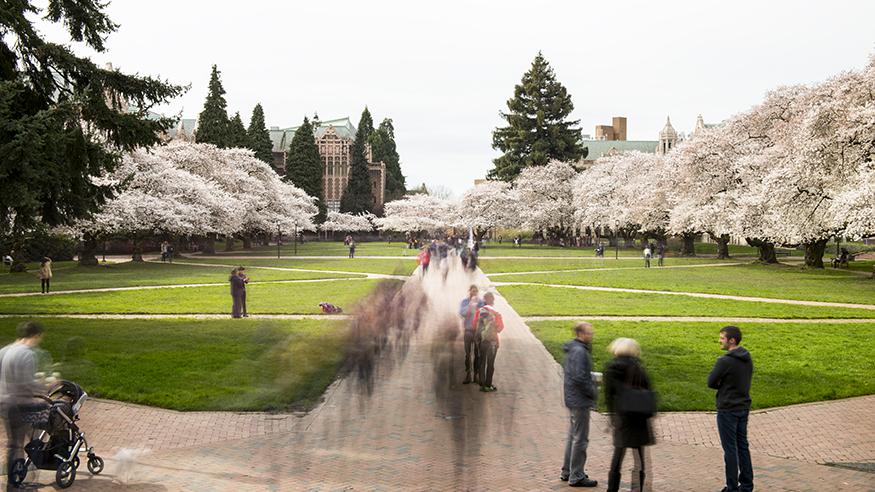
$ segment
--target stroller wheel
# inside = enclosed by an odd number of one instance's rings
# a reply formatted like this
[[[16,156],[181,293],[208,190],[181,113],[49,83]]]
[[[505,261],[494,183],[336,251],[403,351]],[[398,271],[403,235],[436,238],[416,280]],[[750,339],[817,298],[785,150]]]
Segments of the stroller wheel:
[[[58,467],[56,474],[56,481],[60,488],[69,488],[75,479],[76,473],[76,469],[71,461],[65,461]]]
[[[27,474],[27,468],[25,459],[19,458],[14,461],[11,468],[10,472],[9,479],[12,485],[17,486],[21,484],[24,480]]]
[[[94,456],[89,458],[87,463],[87,467],[90,473],[94,474],[98,474],[102,472],[104,467],[104,461],[99,456]]]

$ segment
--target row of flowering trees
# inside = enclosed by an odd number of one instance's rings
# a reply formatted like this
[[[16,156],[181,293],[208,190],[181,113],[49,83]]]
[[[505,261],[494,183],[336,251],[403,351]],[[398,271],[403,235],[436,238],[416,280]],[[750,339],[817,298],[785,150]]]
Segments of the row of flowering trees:
[[[250,149],[220,149],[211,144],[194,144],[174,141],[167,145],[138,150],[124,156],[122,164],[113,172],[100,178],[107,184],[119,185],[122,191],[89,220],[80,221],[76,227],[85,239],[86,250],[81,257],[86,260],[94,258],[95,240],[101,234],[125,234],[133,239],[135,260],[140,256],[143,237],[155,234],[174,236],[199,236],[204,238],[206,250],[211,252],[216,234],[230,236],[237,234],[249,235],[281,228],[289,231],[296,225],[302,229],[316,229],[311,221],[318,211],[313,198],[294,186],[284,182],[269,165],[256,158]]]
[[[748,243],[759,248],[761,261],[775,262],[775,246],[804,246],[806,265],[820,267],[827,242],[836,235],[857,238],[875,233],[875,55],[864,70],[843,73],[819,84],[782,87],[767,94],[763,102],[692,138],[665,155],[633,152],[602,157],[590,168],[578,173],[570,164],[554,161],[545,166],[526,168],[513,183],[488,182],[471,188],[459,201],[442,201],[424,194],[385,204],[385,218],[375,220],[378,228],[403,232],[436,231],[455,226],[472,226],[481,238],[491,228],[509,227],[540,231],[556,239],[599,223],[610,226],[618,223],[622,234],[639,233],[658,238],[676,234],[685,238],[685,252],[692,253],[692,237],[706,232],[717,240],[722,256],[727,256],[730,236],[745,238]]]

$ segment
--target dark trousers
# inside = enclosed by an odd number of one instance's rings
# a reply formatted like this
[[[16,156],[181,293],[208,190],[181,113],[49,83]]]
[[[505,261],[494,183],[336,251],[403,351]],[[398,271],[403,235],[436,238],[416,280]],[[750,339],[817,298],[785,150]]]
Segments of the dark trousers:
[[[475,330],[465,330],[464,333],[465,359],[465,369],[467,374],[473,371],[478,372],[478,378],[479,376],[479,366],[480,358],[478,345],[475,341]]]
[[[747,427],[749,411],[717,412],[717,418],[718,430],[724,452],[724,458],[726,481],[726,491],[731,492],[753,490],[753,474],[751,458],[747,437]]]
[[[631,479],[633,491],[643,491],[646,470],[645,461],[645,449],[643,446],[638,448],[633,448],[634,465],[633,472]],[[623,460],[627,448],[621,447],[615,447],[611,462],[609,477],[615,476],[616,483],[609,482],[608,491],[618,489],[611,489],[612,485],[619,485],[619,482]]]
[[[242,315],[246,315],[247,314],[246,301],[246,292],[244,291],[242,295]]]
[[[241,294],[232,296],[233,301],[232,308],[232,318],[242,318],[243,297]]]
[[[498,348],[493,340],[484,340],[479,343],[479,360],[477,365],[478,369],[478,376],[481,387],[488,387],[493,385],[494,362]]]
[[[5,409],[4,421],[6,430],[7,442],[7,478],[11,478],[12,467],[15,460],[24,457],[23,452],[23,443],[25,439],[27,430],[27,426],[22,419],[20,409],[15,405],[11,405]]]
[[[44,293],[48,293],[50,288],[50,278],[43,278],[45,279],[41,279],[42,291]]]

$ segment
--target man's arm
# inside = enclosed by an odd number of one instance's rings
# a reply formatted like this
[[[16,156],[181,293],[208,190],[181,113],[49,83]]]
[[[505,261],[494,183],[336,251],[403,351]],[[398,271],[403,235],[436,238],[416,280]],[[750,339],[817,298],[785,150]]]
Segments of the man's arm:
[[[728,367],[721,357],[721,358],[716,361],[714,368],[710,372],[707,379],[707,386],[712,389],[718,389],[721,387],[723,378],[728,370]]]

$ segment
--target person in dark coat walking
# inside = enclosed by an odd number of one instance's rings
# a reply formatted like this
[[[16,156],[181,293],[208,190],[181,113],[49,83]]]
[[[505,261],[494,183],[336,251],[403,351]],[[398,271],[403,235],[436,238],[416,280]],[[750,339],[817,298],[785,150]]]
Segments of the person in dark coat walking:
[[[560,479],[568,482],[571,487],[595,487],[599,482],[588,478],[585,469],[589,439],[590,411],[596,404],[598,393],[592,378],[592,369],[591,346],[594,336],[594,328],[590,323],[580,322],[574,328],[576,338],[564,344],[563,349],[567,352],[563,387],[565,404],[570,413],[570,422]]]
[[[245,295],[245,282],[239,275],[238,269],[234,268],[231,272],[229,279],[231,289],[231,293],[233,302],[232,307],[232,318],[242,318],[243,299]]]
[[[618,338],[609,345],[608,352],[615,357],[607,366],[604,372],[605,388],[605,401],[613,428],[614,451],[609,474],[607,492],[615,492],[619,490],[622,463],[627,448],[633,448],[635,463],[632,479],[632,491],[643,491],[646,475],[645,446],[652,445],[655,441],[650,421],[651,415],[639,413],[620,413],[615,411],[615,404],[618,394],[626,387],[634,387],[647,390],[653,390],[640,361],[641,348],[637,341],[627,338]]]

